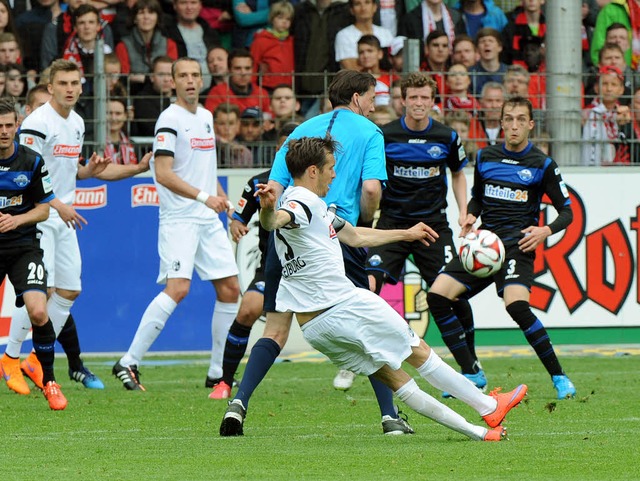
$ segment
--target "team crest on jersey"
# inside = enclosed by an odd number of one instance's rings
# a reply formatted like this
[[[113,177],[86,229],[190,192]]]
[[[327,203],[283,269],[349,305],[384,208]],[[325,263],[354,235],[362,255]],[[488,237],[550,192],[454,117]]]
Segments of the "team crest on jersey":
[[[76,140],[79,142],[80,141],[82,137],[81,133],[77,128],[76,131]]]
[[[438,146],[435,145],[430,148],[429,149],[427,152],[432,158],[437,158],[441,156],[443,152],[443,150]]]
[[[179,272],[180,266],[181,266],[180,261],[173,261],[172,265],[172,269],[177,272],[178,270]]]
[[[528,169],[525,169],[518,171],[518,175],[522,181],[526,182],[530,182],[532,180],[533,176],[530,170]]]
[[[21,188],[27,186],[29,182],[29,180],[27,176],[23,174],[21,174],[16,177],[12,180],[17,184],[17,186]]]
[[[211,127],[209,123],[205,123],[205,128],[207,133],[211,133],[212,130]]]

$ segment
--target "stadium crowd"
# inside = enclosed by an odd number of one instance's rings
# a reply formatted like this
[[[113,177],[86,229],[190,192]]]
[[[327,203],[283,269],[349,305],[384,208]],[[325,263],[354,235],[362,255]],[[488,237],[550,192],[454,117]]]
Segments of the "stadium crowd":
[[[86,120],[86,143],[91,149],[108,150],[119,163],[135,163],[150,142],[157,116],[176,98],[170,82],[170,62],[187,55],[198,60],[205,74],[200,102],[215,115],[220,167],[269,167],[275,153],[276,131],[288,121],[300,121],[330,110],[325,92],[334,73],[343,68],[369,72],[376,78],[376,111],[371,117],[379,126],[402,115],[398,86],[403,73],[404,39],[420,40],[420,69],[435,78],[439,91],[433,115],[460,132],[471,160],[481,147],[499,142],[502,136],[496,117],[504,99],[517,94],[532,99],[536,124],[533,138],[541,144],[554,145],[545,127],[546,85],[545,0],[249,0],[0,0],[0,95],[16,98],[20,116],[24,114],[27,92],[37,84],[47,84],[47,70],[52,60],[60,57],[79,64],[83,77],[83,92],[75,110]],[[588,165],[633,164],[640,161],[640,149],[635,144],[640,132],[640,83],[637,72],[640,53],[640,3],[636,0],[586,0],[582,1],[583,151],[580,161],[559,159],[559,163]],[[103,41],[107,79],[109,127],[106,146],[94,146],[94,55],[97,38]]]

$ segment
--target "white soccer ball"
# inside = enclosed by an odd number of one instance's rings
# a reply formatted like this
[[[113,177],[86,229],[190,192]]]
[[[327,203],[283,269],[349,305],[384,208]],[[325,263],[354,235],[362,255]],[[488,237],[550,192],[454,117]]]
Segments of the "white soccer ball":
[[[488,277],[498,272],[501,268],[505,259],[505,249],[503,243],[497,235],[488,230],[478,230],[475,232],[471,232],[463,238],[459,251],[459,257],[464,269],[471,274],[481,278]]]

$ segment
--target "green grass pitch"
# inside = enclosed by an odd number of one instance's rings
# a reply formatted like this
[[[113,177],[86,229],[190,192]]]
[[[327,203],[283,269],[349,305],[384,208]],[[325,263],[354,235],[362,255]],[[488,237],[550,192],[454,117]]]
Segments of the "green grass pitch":
[[[256,392],[250,405],[243,438],[219,438],[218,429],[226,402],[209,400],[204,385],[207,361],[196,356],[183,363],[141,366],[141,374],[148,392],[127,392],[109,372],[114,359],[88,358],[88,366],[106,382],[105,391],[90,391],[66,378],[66,359],[56,359],[58,377],[70,404],[64,412],[51,412],[39,391],[23,398],[0,384],[0,414],[3,445],[0,456],[0,480],[135,480],[472,480],[640,480],[640,381],[638,356],[610,357],[563,356],[562,362],[578,389],[577,399],[557,402],[550,380],[535,357],[491,358],[482,362],[491,386],[510,388],[521,382],[529,384],[529,397],[506,418],[510,441],[499,443],[474,442],[410,411],[409,420],[417,433],[412,436],[383,437],[377,407],[367,380],[359,376],[350,392],[334,391],[331,382],[336,370],[329,362],[276,363]],[[445,402],[474,422],[482,422],[477,414],[457,400]],[[422,380],[417,382],[433,395],[440,395]]]

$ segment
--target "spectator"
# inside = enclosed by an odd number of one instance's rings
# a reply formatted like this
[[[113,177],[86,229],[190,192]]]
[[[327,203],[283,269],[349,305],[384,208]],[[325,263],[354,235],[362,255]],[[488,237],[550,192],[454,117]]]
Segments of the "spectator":
[[[3,96],[5,90],[6,82],[6,65],[0,63],[0,97]]]
[[[261,167],[270,166],[273,160],[275,153],[275,142],[265,142],[263,134],[263,114],[259,109],[253,108],[248,108],[243,111],[240,117],[239,133],[237,140],[248,148],[252,155],[254,167]]]
[[[475,115],[479,109],[479,105],[476,99],[468,94],[471,83],[470,77],[466,67],[461,64],[453,64],[447,72],[446,82],[447,94],[442,105],[445,115],[448,111],[461,110],[467,112],[469,116]]]
[[[621,24],[627,31],[627,42],[630,42],[630,38],[634,37],[632,28],[634,23],[636,29],[640,29],[640,2],[637,0],[617,0],[609,3],[603,7],[598,14],[590,48],[593,66],[598,64],[598,54],[603,45],[607,42],[607,34],[609,27],[613,24]],[[638,61],[640,58],[640,50],[635,59],[632,58],[635,53],[627,44],[627,49],[623,48],[626,63],[635,71],[638,66]],[[638,21],[632,22],[631,11],[638,15]],[[640,48],[640,44],[636,48]]]
[[[62,12],[50,22],[45,25],[42,34],[42,42],[40,46],[39,64],[41,69],[48,67],[53,60],[62,57],[66,41],[72,33],[74,28],[73,18],[76,10],[79,6],[87,3],[87,0],[66,0],[67,6],[66,11]],[[100,23],[101,29],[105,43],[113,50],[115,46],[113,33],[111,28],[107,22],[101,18]]]
[[[377,38],[373,35],[363,35],[358,41],[357,46],[359,71],[370,73],[376,79],[375,96],[375,105],[389,105],[390,101],[390,90],[392,82],[396,77],[390,72],[381,70],[381,63],[384,58],[384,53]]]
[[[604,66],[614,66],[624,73],[625,85],[624,93],[620,100],[623,105],[629,105],[631,97],[635,85],[640,85],[639,79],[635,78],[637,74],[632,71],[625,62],[623,50],[618,44],[612,43],[606,43],[601,49],[599,53],[599,61],[597,66],[598,70]],[[585,89],[588,98],[595,96],[595,86],[598,80],[598,76],[597,72],[586,82]]]
[[[46,103],[51,99],[51,94],[49,94],[48,89],[46,85],[39,84],[29,90],[26,97],[25,112],[25,116],[29,115],[35,110]]]
[[[516,64],[524,65],[521,41],[524,38],[537,37],[544,40],[546,29],[546,23],[544,14],[542,10],[544,2],[544,0],[522,0],[522,5],[514,9],[511,13],[506,27],[503,32],[504,44],[506,48],[503,50],[503,61],[507,64],[518,63]]]
[[[0,33],[6,33],[4,32],[12,33],[17,36],[18,34],[14,21],[14,15],[13,10],[11,6],[7,0],[0,0]]]
[[[451,9],[444,4],[443,0],[422,0],[416,7],[403,16],[398,26],[399,34],[411,38],[418,39],[424,44],[429,33],[435,30],[440,30],[446,32],[451,46],[454,42],[456,34],[455,30],[456,26],[461,20],[461,15],[459,11]]]
[[[481,109],[477,118],[473,118],[471,122],[469,135],[471,139],[477,140],[478,148],[483,148],[488,145],[494,145],[502,141],[504,135],[501,128],[501,112],[506,96],[506,92],[502,83],[494,82],[488,82],[483,87],[479,100]]]
[[[624,25],[620,23],[613,23],[607,28],[605,38],[605,44],[609,43],[613,43],[619,45],[625,56],[631,51],[630,32],[628,28]]]
[[[450,56],[450,48],[449,39],[445,32],[440,30],[435,30],[428,34],[425,46],[425,56],[426,58],[421,70],[429,72],[432,78],[436,81],[437,89],[436,101],[441,102],[445,93],[446,85],[444,77],[444,72],[446,72],[449,64]]]
[[[110,158],[113,163],[118,164],[137,164],[138,162],[134,146],[125,133],[126,124],[128,119],[126,101],[121,98],[110,98],[107,103],[107,115],[108,137],[104,152],[105,158]]]
[[[339,69],[335,57],[335,41],[337,33],[351,23],[351,18],[348,4],[341,0],[304,0],[296,6],[292,28],[292,33],[294,40],[295,71],[300,75],[296,78],[296,93],[301,102],[301,113],[309,118],[319,113],[321,106],[320,98],[324,95],[327,87],[324,76],[321,72],[335,72]]]
[[[399,21],[406,13],[406,8],[407,4],[414,4],[410,2],[405,2],[405,0],[385,0],[379,2],[380,6],[379,12],[380,18],[380,25],[384,28],[390,31],[393,36],[397,35]]]
[[[529,94],[529,88],[530,76],[528,71],[522,65],[510,65],[507,70],[504,76],[503,83],[505,87],[507,96],[509,97],[516,96],[528,98]],[[532,105],[534,104],[533,99],[529,99],[532,100]],[[533,108],[540,108],[536,107]]]
[[[370,114],[369,119],[370,120],[379,127],[383,126],[398,118],[394,110],[388,105],[376,105],[374,112]]]
[[[128,96],[126,87],[122,83],[121,75],[122,73],[120,61],[115,53],[110,53],[104,56],[104,68],[106,76],[107,89],[109,97],[116,97],[127,98]]]
[[[24,68],[18,64],[8,64],[6,67],[6,72],[5,76],[6,80],[3,96],[11,98],[14,100],[19,122],[25,117],[25,112],[24,110],[26,101],[27,85]]]
[[[358,62],[357,41],[364,35],[368,34],[376,36],[380,42],[381,48],[387,48],[392,44],[393,36],[390,31],[373,23],[374,17],[377,10],[377,5],[375,0],[349,0],[350,11],[355,19],[354,23],[343,29],[338,32],[335,39],[335,60],[339,63],[341,68],[345,69],[358,70]]]
[[[535,109],[544,109],[546,104],[546,76],[545,47],[542,39],[538,37],[524,37],[521,41],[524,64],[530,74],[529,91],[529,96]],[[534,120],[538,122],[542,120],[534,115]],[[538,123],[537,127],[542,124]]]
[[[634,93],[631,106],[631,121],[622,125],[618,125],[619,133],[619,137],[623,144],[623,148],[626,148],[629,154],[630,163],[635,165],[640,164],[640,86]]]
[[[452,61],[455,63],[459,63],[465,66],[467,70],[476,65],[480,58],[476,45],[471,37],[465,34],[458,34],[453,44],[453,48]]]
[[[167,27],[166,33],[168,38],[173,40],[177,47],[177,57],[189,57],[197,60],[201,66],[202,72],[207,72],[207,53],[210,48],[219,44],[219,38],[218,33],[207,24],[208,23],[199,17],[202,10],[202,0],[173,0],[173,7],[176,15],[175,22],[171,22]]]
[[[239,131],[239,125],[240,109],[236,104],[226,103],[220,103],[213,112],[214,122],[214,130],[216,138],[216,145],[218,166],[228,168],[253,167],[253,160],[251,152],[248,148],[235,141]]]
[[[294,8],[287,0],[275,2],[270,8],[269,21],[270,27],[257,31],[251,46],[251,53],[255,71],[259,74],[262,81],[261,85],[268,91],[272,91],[275,86],[282,84],[292,85],[294,68],[294,40],[289,31],[292,23]]]
[[[478,95],[486,82],[495,82],[502,83],[504,74],[507,68],[506,64],[500,61],[500,55],[503,49],[502,38],[499,31],[492,28],[483,28],[477,33],[476,43],[480,58],[478,63],[469,70],[472,75],[472,91],[474,95]]]
[[[235,22],[232,33],[232,48],[249,48],[253,41],[255,32],[260,29],[267,27],[268,23],[270,2],[269,0],[254,0],[247,2],[244,0],[232,0],[233,10],[233,15]]]
[[[269,101],[269,95],[267,91],[255,83],[254,78],[253,60],[250,52],[246,49],[236,49],[229,54],[228,65],[230,74],[228,83],[222,83],[215,86],[208,92],[205,103],[205,107],[212,112],[216,111],[217,106],[226,102],[238,105],[240,111],[250,107],[254,107],[258,108],[264,112],[270,112]]]
[[[621,105],[619,100],[624,90],[624,77],[619,68],[612,66],[602,66],[599,71],[599,78],[595,88],[598,96],[585,113],[586,119],[583,128],[582,164],[588,166],[596,166],[616,164],[630,164],[629,152],[619,137],[619,126],[631,122],[631,115],[629,107]]]
[[[4,65],[13,64],[21,64],[22,62],[20,46],[15,35],[9,32],[0,34],[0,64]]]
[[[462,142],[464,149],[471,164],[474,164],[478,148],[477,142],[470,138],[470,131],[471,119],[467,112],[460,110],[453,110],[445,114],[445,123],[450,127],[457,132]]]
[[[493,0],[461,0],[453,7],[460,12],[463,18],[457,26],[456,33],[465,33],[472,38],[477,38],[478,33],[485,28],[493,28],[499,32],[503,31],[508,22],[504,13],[499,7],[495,5]]]
[[[399,36],[394,38],[391,45],[389,49],[391,65],[391,70],[395,73],[399,73],[403,72],[404,66],[404,59],[403,57],[404,41],[408,38],[403,36]]]
[[[297,99],[291,86],[283,84],[276,86],[272,93],[270,104],[272,115],[271,121],[265,120],[263,124],[263,139],[276,143],[278,139],[277,134],[286,123],[294,122],[301,123],[304,119],[299,116],[298,112],[300,108],[300,103]]]
[[[25,12],[16,18],[16,27],[18,31],[23,55],[22,63],[26,69],[38,72],[47,65],[39,65],[40,55],[40,49],[43,37],[43,33],[45,26],[53,21],[61,13],[61,9],[59,0],[34,0],[32,3],[32,9]]]
[[[404,108],[402,95],[401,90],[401,80],[397,79],[392,82],[391,89],[391,100],[390,105],[398,118],[404,116]]]
[[[162,34],[160,30],[162,23],[162,9],[158,0],[138,0],[132,10],[132,16],[130,20],[131,33],[123,37],[121,41],[115,48],[122,65],[122,72],[129,75],[131,94],[137,93],[147,80],[147,74],[151,72],[153,67],[153,59],[160,56],[168,56],[174,60],[178,58],[177,44]]]
[[[207,65],[211,78],[210,86],[212,88],[222,83],[226,83],[228,74],[228,51],[223,47],[219,46],[215,46],[210,48],[207,54]]]
[[[132,130],[136,136],[153,137],[155,133],[154,130],[156,121],[162,111],[170,106],[173,86],[172,81],[171,71],[173,59],[167,56],[160,56],[153,60],[153,68],[149,83],[134,97],[133,102],[135,119],[132,124]]]
[[[200,17],[206,21],[211,28],[218,32],[220,39],[220,45],[227,50],[231,48],[232,38],[232,32],[235,24],[233,16],[233,8],[231,0],[203,0],[203,6]]]

